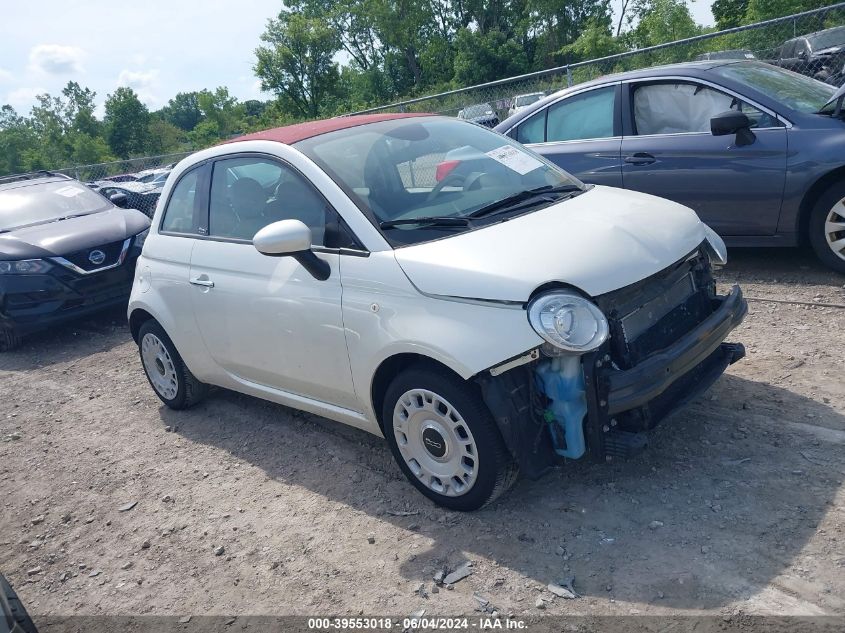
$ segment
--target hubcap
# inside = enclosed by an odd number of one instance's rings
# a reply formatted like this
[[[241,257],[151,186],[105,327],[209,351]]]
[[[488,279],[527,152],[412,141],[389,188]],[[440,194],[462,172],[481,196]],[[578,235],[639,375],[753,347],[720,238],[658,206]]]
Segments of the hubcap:
[[[423,389],[413,389],[403,394],[396,403],[393,415],[393,431],[401,455],[412,473],[431,490],[445,496],[456,497],[467,493],[475,483],[478,471],[477,449],[472,433],[459,412],[445,399],[433,392]]]
[[[836,203],[830,211],[826,219],[824,232],[827,243],[836,256],[845,260],[845,197]]]
[[[174,399],[178,391],[178,377],[171,356],[162,342],[155,334],[147,333],[141,341],[141,356],[144,367],[152,385],[158,394],[168,400]]]

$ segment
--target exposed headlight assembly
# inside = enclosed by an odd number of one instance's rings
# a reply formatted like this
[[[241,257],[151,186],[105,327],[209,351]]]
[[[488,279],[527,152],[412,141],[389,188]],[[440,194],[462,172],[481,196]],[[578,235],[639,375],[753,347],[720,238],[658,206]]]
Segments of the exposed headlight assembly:
[[[562,290],[549,292],[536,297],[528,304],[528,319],[534,330],[551,345],[560,349],[576,353],[583,353],[596,349],[608,338],[609,330],[607,319],[595,304],[575,292]]]
[[[38,259],[33,259],[29,260],[7,261],[0,261],[0,275],[7,274],[39,274],[47,272],[51,266],[48,262]]]

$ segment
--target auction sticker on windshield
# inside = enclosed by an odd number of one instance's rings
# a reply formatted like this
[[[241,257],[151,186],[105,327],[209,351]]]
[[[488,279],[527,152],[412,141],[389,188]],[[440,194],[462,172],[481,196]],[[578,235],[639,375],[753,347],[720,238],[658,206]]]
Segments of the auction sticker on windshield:
[[[529,154],[519,150],[518,148],[509,145],[505,145],[485,153],[486,155],[523,176],[533,170],[543,166],[543,163]]]

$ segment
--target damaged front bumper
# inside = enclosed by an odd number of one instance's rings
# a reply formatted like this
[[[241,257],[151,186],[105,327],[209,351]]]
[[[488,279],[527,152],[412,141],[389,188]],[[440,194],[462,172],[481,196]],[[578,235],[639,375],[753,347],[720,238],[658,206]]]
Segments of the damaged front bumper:
[[[720,304],[709,317],[666,349],[651,356],[630,369],[622,370],[614,368],[605,349],[583,356],[588,412],[585,427],[588,449],[592,456],[599,458],[625,455],[641,446],[643,438],[632,436],[652,428],[670,413],[709,388],[722,374],[728,366],[744,357],[746,351],[741,343],[724,343],[729,333],[741,323],[747,313],[747,304],[739,287],[735,285],[728,295],[713,299]]]
[[[644,433],[673,411],[709,388],[730,365],[746,355],[742,344],[724,342],[731,331],[741,323],[747,313],[747,304],[739,287],[735,285],[726,296],[716,296],[707,257],[694,254],[655,278],[611,296],[600,298],[600,304],[610,317],[612,336],[602,347],[579,358],[584,378],[576,391],[567,395],[574,409],[580,412],[579,402],[586,405],[576,456],[584,452],[597,460],[630,455],[646,445]],[[538,379],[549,360],[527,354],[477,377],[484,398],[524,476],[536,478],[570,453],[574,443],[561,439],[565,436],[572,438],[571,422],[564,434],[561,419],[553,419],[551,402]],[[639,313],[649,314],[667,296],[687,287],[677,298],[678,304],[656,322],[649,325],[637,320]],[[629,334],[636,328],[636,336],[626,336],[626,326]]]

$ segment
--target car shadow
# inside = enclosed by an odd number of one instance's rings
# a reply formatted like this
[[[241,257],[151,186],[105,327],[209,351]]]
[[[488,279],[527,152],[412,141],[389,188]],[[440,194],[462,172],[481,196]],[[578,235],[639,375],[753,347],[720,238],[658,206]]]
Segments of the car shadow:
[[[131,339],[127,322],[125,306],[108,309],[79,319],[56,325],[46,330],[30,334],[24,338],[20,347],[8,352],[0,352],[0,370],[11,371],[26,371],[75,360],[96,353],[105,352]]]
[[[472,513],[445,512],[424,498],[403,478],[384,440],[343,425],[231,392],[218,391],[197,408],[179,413],[161,408],[162,422],[190,441],[223,449],[238,459],[258,467],[270,478],[308,489],[328,499],[431,539],[432,545],[401,563],[401,574],[410,581],[429,582],[433,569],[481,556],[543,584],[571,575],[580,594],[672,608],[712,609],[759,593],[786,570],[812,537],[840,486],[830,470],[840,464],[841,446],[818,439],[805,424],[787,424],[813,415],[830,429],[845,429],[845,418],[827,406],[777,387],[727,374],[711,390],[682,411],[671,416],[652,434],[650,447],[638,458],[608,463],[571,463],[537,481],[519,481],[511,492],[488,508]]]

